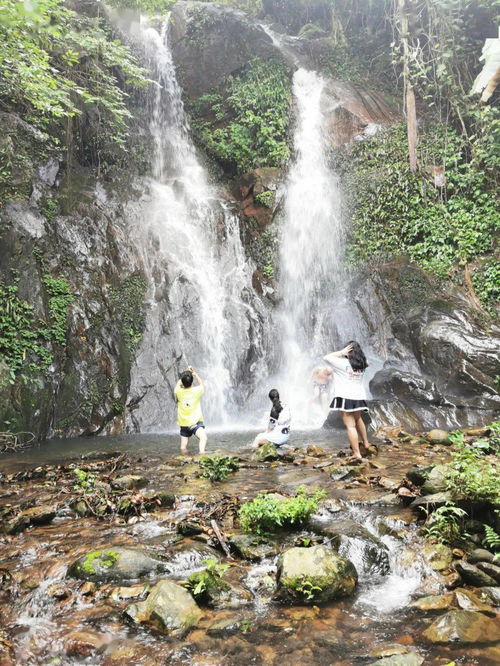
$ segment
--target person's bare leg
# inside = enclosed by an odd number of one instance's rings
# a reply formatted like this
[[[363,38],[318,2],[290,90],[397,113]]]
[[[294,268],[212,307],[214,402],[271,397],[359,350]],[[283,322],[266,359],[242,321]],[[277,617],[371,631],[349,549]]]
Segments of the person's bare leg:
[[[312,405],[318,398],[320,394],[319,388],[317,386],[313,388],[313,392],[309,400],[309,405]]]
[[[363,420],[361,411],[354,413],[356,426],[358,432],[361,438],[364,445],[367,449],[370,447],[370,443],[368,439],[366,427]]]
[[[356,427],[356,423],[354,415],[352,413],[342,412],[341,410],[341,416],[347,431],[347,435],[350,446],[354,457],[361,459],[362,458],[359,447],[358,440],[358,435]]]
[[[187,447],[189,439],[188,437],[181,436],[181,453],[186,453],[187,451]]]
[[[266,433],[259,433],[255,438],[252,444],[252,448],[255,449],[259,448],[261,446],[269,440],[266,437]]]
[[[322,393],[321,391],[321,398],[322,406],[325,411],[328,409],[328,397],[329,399],[328,393],[327,391],[323,391]]]
[[[205,428],[200,427],[196,430],[195,434],[196,436],[199,440],[199,453],[202,454],[206,451],[205,450],[207,442],[207,436]]]

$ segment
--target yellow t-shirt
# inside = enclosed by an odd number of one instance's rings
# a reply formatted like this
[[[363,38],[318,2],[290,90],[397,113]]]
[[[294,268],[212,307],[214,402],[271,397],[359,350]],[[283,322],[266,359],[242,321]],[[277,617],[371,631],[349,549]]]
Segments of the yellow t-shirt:
[[[177,421],[179,426],[194,426],[198,421],[203,421],[203,417],[200,402],[201,397],[204,392],[204,388],[201,386],[192,386],[194,387],[186,388],[180,387],[176,388],[175,393],[178,403],[178,416]]]

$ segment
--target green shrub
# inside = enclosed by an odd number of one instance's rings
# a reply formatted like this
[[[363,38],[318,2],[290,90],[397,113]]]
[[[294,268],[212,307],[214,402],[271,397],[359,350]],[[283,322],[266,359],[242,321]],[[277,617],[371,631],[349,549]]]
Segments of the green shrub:
[[[325,490],[317,489],[310,494],[304,486],[300,486],[295,497],[284,499],[267,494],[260,494],[251,501],[244,504],[240,510],[240,520],[242,528],[247,532],[263,535],[279,529],[302,524],[317,510],[319,501],[326,496]]]
[[[230,566],[220,564],[214,559],[210,559],[203,562],[207,567],[202,571],[193,573],[189,576],[187,586],[194,598],[198,601],[205,603],[209,602],[216,595],[225,590],[229,589],[229,585],[221,577]]]
[[[291,95],[290,71],[282,62],[276,59],[254,59],[239,75],[228,77],[223,90],[214,90],[194,101],[190,109],[194,134],[197,141],[209,155],[222,165],[228,171],[242,173],[257,167],[269,167],[280,166],[288,159],[290,152],[287,143],[287,131],[289,123]]]
[[[468,500],[485,501],[500,505],[500,482],[495,462],[479,448],[466,444],[462,431],[456,431],[450,435],[453,447],[451,454],[452,460],[447,466],[446,481],[447,490],[457,491]]]
[[[275,196],[274,192],[268,190],[265,191],[260,193],[254,196],[254,201],[258,204],[264,207],[268,208],[272,208],[274,203]]]
[[[443,506],[435,510],[430,516],[424,529],[424,536],[433,540],[439,543],[448,544],[452,544],[461,538],[461,523],[467,515],[465,511],[451,503],[448,503]]]
[[[238,459],[234,457],[217,457],[205,456],[200,459],[199,463],[201,469],[200,476],[208,479],[213,482],[216,481],[223,481],[233,472],[237,470],[239,466]]]

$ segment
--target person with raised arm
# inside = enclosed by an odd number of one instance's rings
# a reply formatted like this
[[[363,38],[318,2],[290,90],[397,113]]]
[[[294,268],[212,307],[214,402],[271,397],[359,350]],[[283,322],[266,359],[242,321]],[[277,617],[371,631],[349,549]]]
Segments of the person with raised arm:
[[[333,367],[334,389],[334,397],[329,408],[340,413],[347,432],[347,436],[354,458],[362,459],[358,434],[362,440],[361,444],[364,449],[369,450],[371,445],[368,440],[366,428],[362,418],[362,412],[368,412],[366,401],[367,396],[364,384],[364,373],[368,365],[365,354],[358,343],[352,340],[341,350],[328,354],[323,358]]]
[[[194,369],[190,367],[182,373],[175,387],[174,392],[178,404],[177,409],[177,422],[180,427],[181,445],[181,453],[186,453],[189,439],[193,434],[199,439],[199,450],[200,454],[205,452],[207,437],[200,402],[202,396],[204,392],[204,387],[203,382]],[[193,385],[195,379],[197,384]]]

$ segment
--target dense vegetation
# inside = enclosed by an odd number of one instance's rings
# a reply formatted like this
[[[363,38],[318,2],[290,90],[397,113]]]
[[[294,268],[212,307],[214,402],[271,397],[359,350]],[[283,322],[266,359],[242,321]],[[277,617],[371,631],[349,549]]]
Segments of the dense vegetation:
[[[266,60],[254,59],[244,71],[235,76],[229,77],[222,89],[215,90],[194,100],[191,106],[192,124],[197,140],[211,158],[215,159],[228,173],[242,173],[256,167],[280,166],[288,159],[287,130],[289,122],[291,96],[290,71],[280,60]]]

